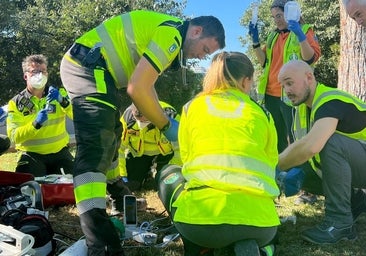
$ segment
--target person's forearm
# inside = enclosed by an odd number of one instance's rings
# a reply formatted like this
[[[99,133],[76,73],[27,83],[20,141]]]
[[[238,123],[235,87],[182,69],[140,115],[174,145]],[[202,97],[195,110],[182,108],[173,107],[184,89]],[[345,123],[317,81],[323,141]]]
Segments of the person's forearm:
[[[169,121],[168,117],[164,113],[159,103],[154,87],[149,88],[147,87],[142,90],[135,91],[129,95],[131,96],[133,102],[137,108],[144,116],[147,120],[151,121],[154,125],[160,129],[164,127]]]
[[[253,49],[257,58],[257,59],[262,67],[263,67],[265,63],[265,59],[266,57],[264,51],[260,48],[262,47],[258,47],[254,49]]]
[[[163,110],[159,103],[159,101],[154,85],[158,77],[158,73],[156,71],[146,59],[142,57],[137,66],[130,79],[129,83],[127,87],[127,92],[130,97],[137,108],[147,119],[160,129],[167,125],[169,121],[168,117],[164,114]]]
[[[310,149],[309,148],[306,143],[305,140],[301,139],[301,140],[296,141],[290,145],[281,153],[280,152],[278,166],[281,170],[287,170],[291,168],[302,164],[309,160],[310,158],[314,156],[314,154],[308,150]]]
[[[313,48],[312,48],[307,40],[304,40],[304,41],[300,43],[301,51],[301,55],[303,60],[307,62],[314,58],[314,54],[315,52]],[[313,63],[308,63],[311,64]]]

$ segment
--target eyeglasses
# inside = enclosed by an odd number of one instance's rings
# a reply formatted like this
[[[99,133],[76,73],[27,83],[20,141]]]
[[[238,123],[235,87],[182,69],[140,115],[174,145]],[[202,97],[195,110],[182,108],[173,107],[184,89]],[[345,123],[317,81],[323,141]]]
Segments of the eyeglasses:
[[[29,71],[25,71],[32,74],[33,75],[31,76],[36,75],[40,73],[44,74],[44,75],[48,74],[48,72],[44,70],[43,71],[41,70],[27,70]]]

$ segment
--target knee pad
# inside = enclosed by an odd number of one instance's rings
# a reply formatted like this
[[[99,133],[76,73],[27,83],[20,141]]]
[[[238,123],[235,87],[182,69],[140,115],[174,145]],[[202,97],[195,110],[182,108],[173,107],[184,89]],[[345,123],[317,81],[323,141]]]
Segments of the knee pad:
[[[177,165],[167,165],[162,168],[162,170],[156,174],[158,175],[157,180],[158,187],[158,195],[164,206],[170,216],[171,210],[171,205],[177,198],[184,187],[185,180],[181,172],[181,167]]]

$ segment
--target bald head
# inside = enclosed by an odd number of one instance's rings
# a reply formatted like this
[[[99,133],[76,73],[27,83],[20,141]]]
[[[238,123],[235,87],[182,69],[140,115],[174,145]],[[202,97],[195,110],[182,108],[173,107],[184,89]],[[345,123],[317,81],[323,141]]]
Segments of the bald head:
[[[362,5],[366,5],[366,0],[343,0],[344,7],[345,6],[347,6],[347,4],[352,3],[357,3]]]
[[[288,76],[292,76],[297,75],[301,73],[303,74],[306,73],[312,73],[313,75],[313,71],[312,67],[305,62],[301,60],[291,60],[282,66],[279,73],[278,78],[279,81],[283,80]]]
[[[343,0],[343,3],[347,13],[351,18],[355,20],[358,25],[363,25],[361,26],[366,27],[366,0]]]

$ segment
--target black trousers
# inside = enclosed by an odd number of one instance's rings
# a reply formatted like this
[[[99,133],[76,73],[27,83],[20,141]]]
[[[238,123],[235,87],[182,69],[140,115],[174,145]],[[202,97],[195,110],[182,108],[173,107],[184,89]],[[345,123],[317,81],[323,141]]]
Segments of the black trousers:
[[[293,121],[292,112],[293,108],[282,102],[281,98],[272,96],[265,94],[265,105],[266,109],[270,112],[274,120],[275,125],[277,133],[278,141],[278,152],[281,153],[289,144],[293,142],[293,138],[291,130],[292,125]]]
[[[149,173],[153,164],[156,164],[156,171],[159,172],[164,165],[168,164],[172,157],[173,157],[174,153],[169,154],[164,156],[160,154],[153,156],[143,155],[139,157],[133,157],[131,153],[129,153],[126,158],[126,168],[128,176],[128,182],[127,184],[131,191],[140,190],[142,186],[144,181],[149,177]]]
[[[105,177],[113,161],[117,160],[122,127],[120,120],[120,102],[121,100],[112,78],[108,71],[100,67],[93,69],[76,65],[63,58],[61,65],[60,72],[62,81],[72,100],[75,135],[77,149],[75,158],[74,179],[80,178],[84,183],[84,187],[92,189],[94,181]],[[80,216],[80,221],[83,233],[85,234],[88,251],[88,256],[103,255],[106,247],[109,255],[123,255],[123,250],[121,246],[120,240],[115,228],[109,218],[106,212],[106,205],[105,196],[94,195],[92,190],[89,194],[85,193],[89,198],[77,202],[77,206]],[[113,195],[123,194],[124,186],[118,181],[112,184],[108,184],[107,189],[113,191]],[[114,196],[119,198],[123,200],[122,196]]]
[[[366,163],[366,144],[354,139],[335,133],[328,140],[326,144],[320,153],[320,157],[322,174],[322,179],[313,171],[311,166],[307,163],[302,166],[305,173],[305,178],[302,189],[311,193],[325,196],[325,219],[335,223],[340,226],[351,225],[353,222],[352,209],[365,202],[366,174],[364,170]]]
[[[63,147],[60,151],[56,153],[44,154],[40,154],[32,152],[23,152],[18,161],[17,166],[15,171],[22,173],[31,173],[36,177],[40,177],[51,174],[61,174],[61,168],[64,170],[65,174],[72,174],[73,168],[74,159],[70,152],[68,147]]]

